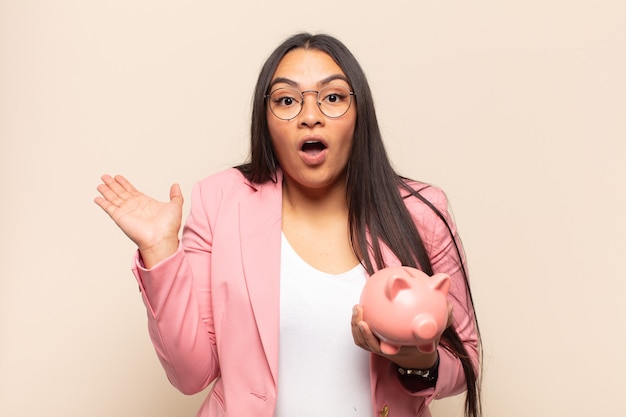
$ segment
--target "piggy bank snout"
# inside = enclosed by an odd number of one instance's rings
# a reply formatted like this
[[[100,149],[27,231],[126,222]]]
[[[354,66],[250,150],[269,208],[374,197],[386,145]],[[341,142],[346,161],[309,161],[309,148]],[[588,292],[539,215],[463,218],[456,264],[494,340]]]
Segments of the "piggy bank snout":
[[[435,319],[431,315],[423,314],[418,316],[413,320],[412,327],[412,331],[415,337],[419,339],[425,340],[434,339],[438,335],[439,327]]]

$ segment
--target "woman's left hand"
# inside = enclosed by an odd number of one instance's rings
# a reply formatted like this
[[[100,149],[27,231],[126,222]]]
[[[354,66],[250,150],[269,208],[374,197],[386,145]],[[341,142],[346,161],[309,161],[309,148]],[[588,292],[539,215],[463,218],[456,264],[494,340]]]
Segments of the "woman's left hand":
[[[402,346],[397,354],[391,355],[387,355],[381,351],[380,341],[374,334],[367,323],[363,319],[363,309],[361,305],[355,305],[353,308],[353,313],[351,321],[352,333],[355,344],[361,348],[388,359],[401,367],[416,369],[427,369],[431,367],[435,364],[437,357],[437,349],[431,353],[426,353],[422,352],[415,346]],[[452,304],[449,304],[448,327],[452,320]],[[438,346],[439,339],[436,343]]]

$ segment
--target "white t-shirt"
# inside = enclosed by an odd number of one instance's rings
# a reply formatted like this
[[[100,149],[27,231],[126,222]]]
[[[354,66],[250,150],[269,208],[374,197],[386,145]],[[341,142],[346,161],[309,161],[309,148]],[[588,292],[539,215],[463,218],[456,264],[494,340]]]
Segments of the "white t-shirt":
[[[275,417],[372,417],[369,370],[369,353],[354,344],[350,325],[353,306],[358,303],[367,275],[363,267],[359,265],[347,272],[337,275],[323,273],[308,264],[295,252],[283,234],[281,249],[280,304],[280,332],[277,404]]]

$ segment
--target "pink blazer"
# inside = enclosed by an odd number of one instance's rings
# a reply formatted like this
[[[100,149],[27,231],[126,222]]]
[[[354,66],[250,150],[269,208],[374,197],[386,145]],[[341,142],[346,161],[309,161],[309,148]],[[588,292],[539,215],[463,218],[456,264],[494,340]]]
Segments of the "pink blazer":
[[[185,394],[197,393],[216,381],[198,413],[199,417],[235,416],[240,417],[272,417],[276,403],[279,332],[279,287],[282,195],[280,174],[277,183],[258,185],[249,183],[237,169],[231,169],[209,177],[194,186],[190,213],[183,231],[182,242],[177,252],[149,270],[144,269],[137,254],[133,267],[147,309],[149,332],[157,354],[172,384]],[[437,387],[411,394],[402,388],[389,361],[371,354],[370,373],[372,401],[376,415],[388,415],[392,417],[429,416],[428,405],[433,399],[456,394],[465,390],[465,381],[460,362],[441,348],[439,375]],[[473,360],[478,363],[477,337],[463,283],[449,233],[439,218],[417,198],[407,198],[406,204],[416,221],[436,272],[445,271],[452,276],[450,299],[454,304],[454,323]],[[448,217],[446,196],[438,189],[430,186],[422,193]],[[386,259],[388,265],[399,265],[397,259],[387,250]]]

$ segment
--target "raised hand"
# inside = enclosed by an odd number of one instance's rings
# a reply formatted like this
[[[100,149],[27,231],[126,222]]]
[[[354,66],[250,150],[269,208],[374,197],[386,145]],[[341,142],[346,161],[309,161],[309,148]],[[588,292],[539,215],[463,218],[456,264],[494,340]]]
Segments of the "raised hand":
[[[126,179],[122,176],[102,175],[102,183],[96,188],[101,195],[94,199],[95,203],[101,207],[114,221],[120,228],[139,248],[145,266],[149,268],[174,253],[178,247],[178,235],[182,221],[182,212],[183,198],[178,184],[172,185],[170,189],[170,202],[160,202],[140,192]]]

